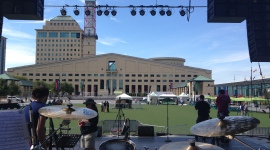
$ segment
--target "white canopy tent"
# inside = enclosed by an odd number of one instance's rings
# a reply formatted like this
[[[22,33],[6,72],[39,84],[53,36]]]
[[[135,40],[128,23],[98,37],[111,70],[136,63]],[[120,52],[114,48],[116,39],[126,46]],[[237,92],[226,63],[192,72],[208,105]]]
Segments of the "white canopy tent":
[[[120,105],[122,108],[132,108],[132,104],[133,98],[130,96],[124,93],[120,95],[115,98],[115,108],[119,108]]]
[[[189,99],[189,95],[184,93],[181,93],[179,96],[179,100],[181,101],[182,99],[183,103],[187,103],[188,99]]]
[[[178,100],[177,96],[171,93],[168,94],[166,93],[164,94],[163,94],[159,96],[159,100],[161,104],[163,103],[162,100],[166,98],[170,98],[171,100],[171,101],[167,103],[173,103],[178,104]]]

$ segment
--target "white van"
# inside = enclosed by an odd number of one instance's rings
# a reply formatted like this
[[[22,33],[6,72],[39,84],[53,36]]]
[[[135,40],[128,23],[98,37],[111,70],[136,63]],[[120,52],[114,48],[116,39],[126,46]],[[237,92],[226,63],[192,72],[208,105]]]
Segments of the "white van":
[[[20,97],[14,96],[7,96],[7,100],[12,100],[10,101],[15,100],[17,102],[23,103],[23,101]]]

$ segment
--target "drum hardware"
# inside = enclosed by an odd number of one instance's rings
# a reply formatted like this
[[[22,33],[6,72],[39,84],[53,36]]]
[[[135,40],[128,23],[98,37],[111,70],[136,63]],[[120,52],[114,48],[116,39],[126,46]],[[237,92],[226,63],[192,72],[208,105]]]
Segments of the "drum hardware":
[[[224,149],[214,145],[206,143],[198,142],[193,141],[195,140],[189,140],[191,141],[181,142],[174,142],[167,144],[164,145],[159,148],[159,150],[224,150]]]
[[[104,142],[100,144],[99,149],[100,150],[112,150],[110,149],[117,150],[135,150],[136,148],[136,147],[135,143],[130,140],[118,139],[111,139],[113,140],[109,140]]]

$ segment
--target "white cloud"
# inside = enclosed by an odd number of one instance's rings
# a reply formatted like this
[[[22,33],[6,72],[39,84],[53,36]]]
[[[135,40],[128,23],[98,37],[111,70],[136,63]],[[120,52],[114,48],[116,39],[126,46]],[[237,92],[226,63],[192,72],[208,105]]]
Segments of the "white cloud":
[[[227,54],[229,53],[225,54],[227,55],[223,54],[223,55],[221,54],[216,56],[216,58],[208,58],[208,60],[204,63],[209,64],[214,64],[227,63],[240,61],[244,60],[249,59],[249,54],[246,52],[234,52],[232,53]]]
[[[116,22],[121,22],[119,20],[114,17],[110,17],[110,20],[112,20]]]
[[[98,42],[104,45],[112,46],[119,43],[123,43],[126,44],[127,42],[118,38],[106,38],[104,39],[100,39],[96,42]]]
[[[24,21],[26,20],[22,21],[11,22],[9,23],[13,23],[26,24],[45,24],[47,20],[48,21],[50,19],[44,19],[40,21]]]
[[[3,33],[2,34],[8,37],[10,36],[13,37],[23,39],[35,39],[36,37],[31,35],[17,30],[13,30],[5,28],[3,28]]]

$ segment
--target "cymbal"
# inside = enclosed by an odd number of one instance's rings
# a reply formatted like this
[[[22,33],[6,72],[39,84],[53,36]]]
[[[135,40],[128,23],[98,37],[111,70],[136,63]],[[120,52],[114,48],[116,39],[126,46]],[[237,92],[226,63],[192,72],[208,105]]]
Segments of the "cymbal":
[[[43,107],[38,110],[41,115],[51,118],[57,118],[65,120],[74,120],[85,119],[89,119],[93,118],[97,116],[97,112],[94,111],[94,110],[86,108],[82,108],[70,105],[67,106],[63,105],[56,105],[54,106],[49,106]]]
[[[257,119],[252,117],[244,116],[227,116],[229,117],[225,117],[224,120],[220,120],[217,118],[212,119],[201,122],[192,126],[190,130],[192,134],[200,136],[209,137],[215,137],[229,135],[233,135],[245,132],[257,127],[258,124],[260,124],[260,121]]]
[[[172,142],[168,144],[166,144],[160,147],[159,150],[224,150],[224,149],[214,145],[206,143],[198,142],[193,142],[195,141],[191,142],[186,141],[184,142]]]

